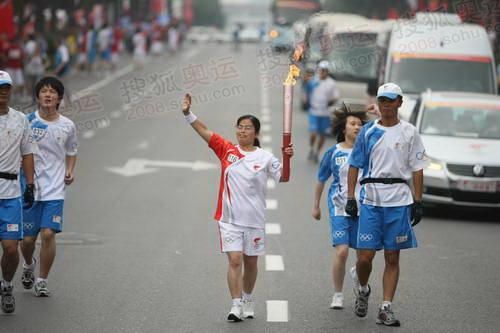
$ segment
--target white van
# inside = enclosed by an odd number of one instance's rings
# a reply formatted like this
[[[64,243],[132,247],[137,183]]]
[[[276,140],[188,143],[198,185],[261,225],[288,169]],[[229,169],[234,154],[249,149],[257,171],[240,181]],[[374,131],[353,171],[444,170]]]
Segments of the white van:
[[[428,89],[446,91],[460,91],[495,94],[497,85],[495,70],[495,61],[488,36],[484,28],[478,25],[470,24],[462,24],[447,16],[439,16],[435,14],[432,16],[421,15],[412,20],[400,20],[395,23],[392,30],[387,53],[386,64],[383,75],[384,82],[393,82],[399,85],[407,98],[399,113],[403,119],[408,118],[414,106],[413,98]]]

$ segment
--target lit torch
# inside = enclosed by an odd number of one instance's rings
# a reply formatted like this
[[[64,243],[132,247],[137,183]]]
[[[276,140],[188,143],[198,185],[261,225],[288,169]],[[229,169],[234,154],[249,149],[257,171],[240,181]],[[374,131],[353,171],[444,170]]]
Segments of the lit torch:
[[[283,126],[282,147],[285,148],[289,146],[291,142],[292,119],[293,101],[293,90],[296,83],[296,78],[298,78],[300,74],[300,70],[297,63],[304,57],[304,45],[298,44],[291,57],[291,63],[289,67],[289,71],[286,79],[283,83],[284,87],[283,94],[284,107],[283,108]],[[290,156],[283,154],[283,167],[282,182],[288,182],[290,177]]]

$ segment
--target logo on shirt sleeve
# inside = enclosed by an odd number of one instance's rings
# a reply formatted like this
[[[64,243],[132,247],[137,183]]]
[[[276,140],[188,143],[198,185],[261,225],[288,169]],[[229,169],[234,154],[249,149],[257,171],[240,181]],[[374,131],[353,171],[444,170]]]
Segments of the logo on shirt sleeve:
[[[239,157],[233,154],[229,154],[227,158],[227,161],[231,162],[232,163],[233,163],[239,160]]]
[[[272,163],[272,168],[275,170],[279,169],[281,167],[281,163],[278,161],[276,161]]]
[[[17,224],[7,224],[7,232],[18,232],[19,230],[19,225]]]

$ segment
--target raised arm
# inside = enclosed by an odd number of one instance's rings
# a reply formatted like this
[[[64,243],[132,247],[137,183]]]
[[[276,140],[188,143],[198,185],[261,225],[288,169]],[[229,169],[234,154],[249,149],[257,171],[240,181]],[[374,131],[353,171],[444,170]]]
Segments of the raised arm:
[[[183,100],[182,107],[182,111],[187,122],[188,121],[195,131],[196,131],[208,144],[213,133],[207,128],[205,124],[198,119],[194,114],[190,112],[191,102],[191,94],[186,94]]]

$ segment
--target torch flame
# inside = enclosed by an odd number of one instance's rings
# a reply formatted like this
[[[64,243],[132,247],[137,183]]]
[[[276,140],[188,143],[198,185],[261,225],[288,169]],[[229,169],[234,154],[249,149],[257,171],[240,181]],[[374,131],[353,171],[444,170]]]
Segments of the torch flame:
[[[298,45],[297,45],[294,51],[291,59],[293,63],[290,65],[288,74],[283,84],[286,85],[295,85],[296,83],[296,78],[300,76],[300,70],[298,66],[294,64],[296,62],[300,61],[304,55],[304,46],[300,44]]]

